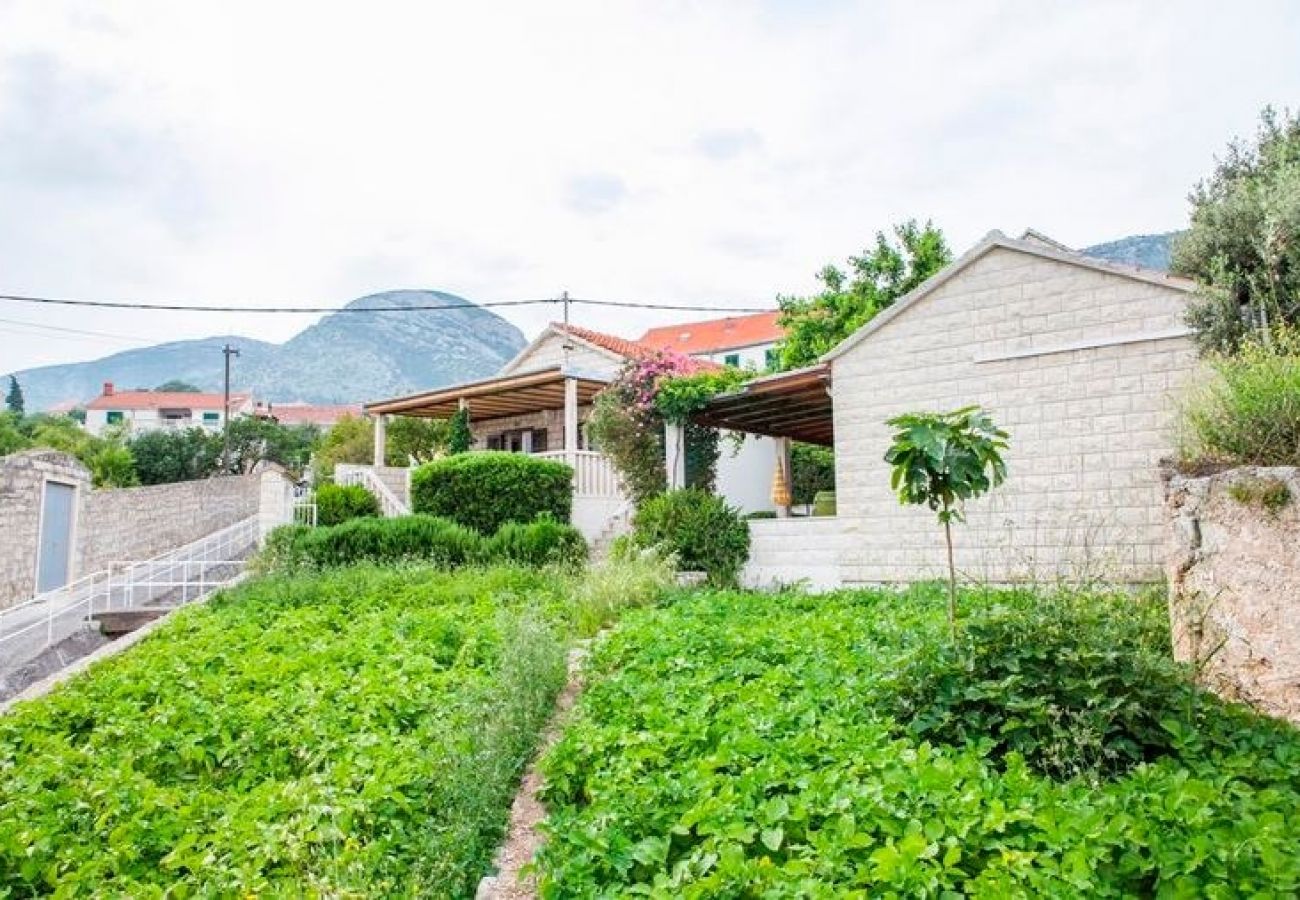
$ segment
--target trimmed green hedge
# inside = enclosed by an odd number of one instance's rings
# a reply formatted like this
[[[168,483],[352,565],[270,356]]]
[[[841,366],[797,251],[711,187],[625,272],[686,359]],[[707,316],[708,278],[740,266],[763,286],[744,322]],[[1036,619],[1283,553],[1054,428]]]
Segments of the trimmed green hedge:
[[[565,464],[517,453],[499,452],[475,452],[457,455],[423,465],[411,474],[412,511],[443,517],[474,529],[484,535],[491,535],[508,522],[531,522],[546,513],[558,522],[567,523],[571,515],[573,491],[573,469]]]
[[[720,497],[696,488],[668,491],[641,504],[633,520],[633,540],[638,546],[659,548],[674,555],[682,571],[705,571],[710,583],[716,585],[733,585],[749,554],[750,536],[747,522]]]
[[[317,524],[323,526],[334,526],[356,518],[375,517],[380,516],[380,508],[377,498],[365,488],[359,485],[322,484],[315,491],[315,501],[317,509]]]
[[[427,562],[448,570],[468,565],[502,562],[536,566],[551,564],[577,566],[586,561],[587,545],[576,528],[544,517],[533,523],[509,523],[491,538],[450,520],[428,515],[414,515],[395,518],[358,518],[333,527],[317,528],[295,525],[278,528],[269,536],[259,566],[266,572],[344,566],[365,562]]]

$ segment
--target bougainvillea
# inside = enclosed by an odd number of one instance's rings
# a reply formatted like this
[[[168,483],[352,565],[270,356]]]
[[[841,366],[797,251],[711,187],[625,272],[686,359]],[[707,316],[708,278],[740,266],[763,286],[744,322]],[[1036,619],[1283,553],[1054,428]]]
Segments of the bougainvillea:
[[[611,384],[596,399],[588,425],[590,434],[618,471],[628,492],[637,504],[666,489],[664,434],[665,421],[683,423],[695,407],[687,409],[704,390],[708,396],[743,381],[743,373],[717,372],[701,361],[676,353],[662,352],[629,361]],[[717,430],[690,424],[686,425],[686,485],[709,490],[713,489],[719,452]],[[688,386],[679,392],[666,386],[680,384]],[[664,406],[665,395],[674,398]]]

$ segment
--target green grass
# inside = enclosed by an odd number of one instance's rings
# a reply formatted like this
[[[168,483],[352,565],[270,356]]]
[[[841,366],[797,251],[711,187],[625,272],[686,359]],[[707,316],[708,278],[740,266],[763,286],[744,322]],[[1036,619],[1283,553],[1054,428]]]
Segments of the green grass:
[[[708,593],[628,616],[597,652],[575,718],[545,762],[551,819],[540,865],[544,897],[860,897],[1295,896],[1300,887],[1300,738],[1295,730],[1202,695],[1163,654],[1168,643],[1162,602],[1127,597],[1055,598],[1015,592],[963,596],[966,635],[957,646],[947,642],[941,594],[923,587],[906,593],[857,592],[825,597]]]
[[[95,666],[90,673],[0,719],[0,898],[58,892],[60,896],[375,896],[392,895],[471,896],[500,838],[519,775],[564,678],[567,582],[559,575],[506,569],[447,573],[425,568],[390,570],[362,567],[315,575],[257,580],[206,605],[185,610],[137,648]]]

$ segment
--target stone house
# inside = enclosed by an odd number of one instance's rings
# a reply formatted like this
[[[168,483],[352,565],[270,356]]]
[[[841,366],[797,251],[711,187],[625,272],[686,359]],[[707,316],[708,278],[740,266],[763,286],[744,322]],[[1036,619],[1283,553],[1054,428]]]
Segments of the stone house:
[[[820,584],[912,582],[946,573],[942,533],[928,509],[900,506],[889,486],[887,418],[903,412],[983,405],[1010,434],[1007,484],[967,507],[968,523],[955,531],[956,563],[966,578],[991,582],[1102,579],[1141,583],[1160,579],[1165,535],[1158,461],[1175,452],[1174,416],[1184,384],[1197,367],[1195,347],[1183,317],[1192,283],[1176,276],[1090,259],[1031,231],[1013,240],[996,231],[854,334],[811,369],[759,379],[734,395],[718,398],[701,420],[774,437],[804,439],[835,446],[837,516],[752,522],[753,551],[747,577],[755,583],[807,579]]]

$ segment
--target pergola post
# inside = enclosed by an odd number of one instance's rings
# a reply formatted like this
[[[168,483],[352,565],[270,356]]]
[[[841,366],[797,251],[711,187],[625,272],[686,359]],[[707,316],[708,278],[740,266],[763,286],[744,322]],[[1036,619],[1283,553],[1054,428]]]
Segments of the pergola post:
[[[665,460],[667,489],[672,490],[686,487],[686,430],[684,424],[665,423]]]
[[[386,422],[387,416],[383,414],[376,414],[374,421],[374,438],[373,465],[377,468],[385,465],[386,457]]]
[[[576,452],[579,448],[578,409],[578,381],[573,378],[566,378],[564,384],[564,448],[569,465],[574,465],[576,461]]]

